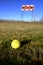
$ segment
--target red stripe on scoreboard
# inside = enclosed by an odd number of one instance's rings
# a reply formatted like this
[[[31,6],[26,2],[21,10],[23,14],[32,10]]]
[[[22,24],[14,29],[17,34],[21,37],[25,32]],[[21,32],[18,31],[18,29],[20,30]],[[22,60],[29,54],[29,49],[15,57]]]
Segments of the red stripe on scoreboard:
[[[30,10],[34,10],[34,5],[30,5]]]
[[[26,5],[23,5],[22,8],[22,10],[26,10]]]

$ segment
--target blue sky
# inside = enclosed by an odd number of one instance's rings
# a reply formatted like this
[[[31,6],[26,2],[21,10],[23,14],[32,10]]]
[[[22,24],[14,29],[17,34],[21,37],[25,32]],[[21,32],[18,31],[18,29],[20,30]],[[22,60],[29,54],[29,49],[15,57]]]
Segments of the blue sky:
[[[22,15],[23,13],[23,20],[26,21],[32,21],[32,11],[24,11],[22,12],[21,7],[22,9],[22,5],[32,5],[33,3],[34,7],[33,16],[33,21],[34,19],[38,21],[39,20],[40,20],[43,15],[43,0],[0,0],[0,19],[11,20],[22,20]]]

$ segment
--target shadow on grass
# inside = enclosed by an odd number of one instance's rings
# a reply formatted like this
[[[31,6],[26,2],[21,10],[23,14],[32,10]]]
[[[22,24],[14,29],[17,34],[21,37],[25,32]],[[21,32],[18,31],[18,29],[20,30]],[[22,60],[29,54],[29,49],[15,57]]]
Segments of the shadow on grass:
[[[21,43],[21,47],[29,43],[30,46],[31,40],[23,40],[19,43]]]

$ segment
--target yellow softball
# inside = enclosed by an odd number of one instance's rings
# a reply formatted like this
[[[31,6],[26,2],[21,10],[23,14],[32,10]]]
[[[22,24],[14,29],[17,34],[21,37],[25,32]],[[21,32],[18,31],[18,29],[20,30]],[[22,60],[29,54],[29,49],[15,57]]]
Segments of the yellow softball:
[[[13,40],[11,44],[11,47],[15,49],[19,48],[20,46],[20,42],[17,40]]]

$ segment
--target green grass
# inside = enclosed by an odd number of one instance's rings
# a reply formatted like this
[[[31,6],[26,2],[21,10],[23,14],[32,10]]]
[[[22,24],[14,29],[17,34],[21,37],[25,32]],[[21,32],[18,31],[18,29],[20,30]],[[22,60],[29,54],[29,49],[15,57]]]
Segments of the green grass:
[[[26,22],[28,23],[24,22],[0,22],[0,64],[3,65],[4,64],[9,65],[7,64],[12,65],[10,64],[15,65],[28,65],[26,64],[31,65],[38,65],[36,64],[40,65],[43,65],[43,24],[37,23],[30,23]],[[11,43],[13,39],[17,39],[21,42],[20,43],[22,42],[22,46],[18,49],[16,50],[11,48]],[[28,43],[27,44],[27,42],[28,42]],[[24,45],[24,43],[25,43],[25,44]]]

